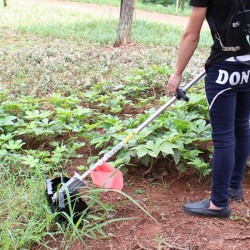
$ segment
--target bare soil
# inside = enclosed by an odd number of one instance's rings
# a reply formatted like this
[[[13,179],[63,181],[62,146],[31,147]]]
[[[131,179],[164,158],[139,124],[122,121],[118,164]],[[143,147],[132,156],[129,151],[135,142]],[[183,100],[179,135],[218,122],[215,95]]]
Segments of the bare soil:
[[[70,249],[75,250],[84,250],[88,249],[99,250],[191,250],[236,250],[234,249],[246,250],[250,249],[250,178],[250,172],[247,170],[243,185],[244,193],[244,201],[240,202],[230,201],[230,205],[232,210],[232,216],[228,219],[209,218],[200,216],[194,216],[184,213],[182,209],[184,203],[202,200],[210,197],[211,176],[202,177],[200,174],[191,169],[184,173],[180,173],[174,165],[159,161],[152,169],[149,176],[144,176],[147,169],[142,167],[134,172],[130,172],[124,176],[125,181],[123,192],[131,197],[151,215],[153,219],[132,202],[125,197],[115,192],[104,192],[101,198],[106,204],[116,204],[114,214],[110,214],[110,219],[125,218],[131,218],[126,220],[110,224],[104,228],[107,237],[100,236],[100,238],[94,239],[85,239],[84,245],[80,242],[74,242]],[[81,153],[85,157],[81,159],[75,159],[72,166],[86,165],[86,161],[90,155],[90,151],[85,148]],[[74,175],[75,167],[68,168],[70,175]],[[51,242],[52,246],[57,246],[59,242]],[[94,148],[91,154],[98,155]]]
[[[110,219],[123,218],[132,218],[127,220],[109,224],[104,229],[107,237],[100,236],[100,238],[94,239],[85,239],[84,245],[80,242],[74,242],[69,249],[76,250],[83,250],[87,249],[100,250],[165,250],[169,249],[174,250],[234,250],[236,249],[245,250],[249,249],[250,241],[250,181],[249,183],[250,173],[247,172],[243,187],[245,199],[241,202],[230,201],[230,205],[232,210],[232,217],[228,219],[208,218],[200,216],[193,216],[183,212],[182,207],[184,203],[201,200],[210,197],[211,176],[201,178],[198,173],[192,172],[182,174],[174,170],[158,172],[162,165],[156,165],[152,171],[154,178],[144,177],[145,169],[138,170],[136,173],[125,175],[125,185],[123,191],[137,202],[154,217],[155,221],[133,203],[123,196],[114,192],[104,192],[102,198],[103,202],[110,204],[122,204],[115,206],[115,213],[110,215]],[[58,246],[58,242],[50,242],[54,246]],[[174,165],[171,169],[175,169]],[[74,171],[73,167],[70,171]]]
[[[131,177],[125,185],[124,192],[140,202],[143,207],[149,211],[152,216],[158,221],[156,222],[138,208],[130,203],[117,208],[117,212],[116,217],[136,217],[135,219],[110,225],[106,228],[106,232],[111,236],[105,239],[91,240],[87,242],[88,249],[127,249],[149,250],[160,249],[215,249],[219,250],[240,249],[249,249],[250,239],[249,194],[250,182],[244,184],[245,196],[245,201],[241,203],[231,202],[231,207],[233,211],[233,215],[232,219],[219,219],[202,217],[185,214],[182,210],[182,206],[185,202],[196,201],[209,197],[210,191],[210,177],[199,180],[197,175],[185,175],[178,178],[177,174],[169,175],[160,180],[152,182],[142,177],[143,173],[138,173]],[[112,193],[104,198],[111,201],[120,198]],[[135,194],[136,189],[144,190],[142,194]],[[84,249],[79,246],[78,249]]]
[[[193,172],[181,174],[176,171],[167,171],[159,173],[153,178],[144,178],[143,174],[145,170],[140,170],[135,173],[125,175],[125,186],[123,191],[134,199],[156,219],[154,220],[131,202],[127,201],[125,197],[115,193],[106,193],[102,196],[105,202],[113,203],[125,201],[124,204],[117,207],[113,218],[124,218],[131,217],[133,219],[111,224],[104,229],[108,237],[95,239],[86,239],[86,245],[76,241],[70,249],[75,250],[91,249],[96,250],[156,250],[164,249],[181,250],[199,250],[231,250],[236,249],[245,250],[250,249],[250,176],[247,172],[243,186],[245,198],[244,202],[238,203],[231,200],[231,207],[234,215],[229,219],[225,219],[207,218],[185,214],[182,210],[182,205],[187,202],[201,200],[210,196],[211,177],[201,178],[198,174]],[[62,1],[46,0],[32,0],[39,1],[43,4],[50,4],[57,5],[63,8],[68,8],[86,13],[94,13],[98,17],[105,16],[108,18],[118,17],[119,13],[119,8],[114,7],[107,5],[103,6],[91,4],[78,3]],[[188,19],[184,17],[173,16],[136,10],[135,17],[152,21],[185,26],[187,25]],[[62,249],[57,247],[60,240],[56,238],[56,241],[51,242],[53,249]],[[83,163],[78,159],[74,165],[77,166]],[[157,172],[158,165],[152,170]],[[69,170],[72,175],[74,168]],[[136,190],[140,190],[139,194]]]

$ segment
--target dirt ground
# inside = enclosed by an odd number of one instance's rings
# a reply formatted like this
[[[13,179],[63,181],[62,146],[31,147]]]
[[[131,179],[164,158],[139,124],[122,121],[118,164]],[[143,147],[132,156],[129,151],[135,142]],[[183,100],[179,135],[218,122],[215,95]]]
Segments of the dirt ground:
[[[100,250],[159,250],[163,249],[180,250],[215,250],[232,250],[236,249],[245,250],[250,249],[250,173],[246,174],[244,185],[243,184],[245,200],[240,203],[231,201],[231,205],[233,216],[229,219],[225,219],[207,218],[185,214],[182,210],[182,205],[187,202],[200,200],[209,197],[210,193],[211,177],[202,178],[196,173],[180,174],[175,171],[162,173],[156,178],[144,178],[142,170],[135,173],[126,175],[125,178],[125,185],[123,191],[134,199],[156,219],[154,220],[125,197],[115,193],[105,193],[102,198],[106,202],[113,203],[125,201],[123,205],[116,207],[116,211],[113,218],[124,218],[131,217],[132,219],[110,224],[105,230],[109,237],[94,240],[88,239],[83,247],[81,242],[75,242],[71,249],[74,250],[83,250],[87,249]],[[57,5],[64,8],[68,8],[86,13],[95,13],[97,18],[105,14],[107,18],[116,18],[119,14],[119,8],[113,7],[107,5],[103,6],[91,4],[76,3],[63,1],[47,0],[31,0],[34,1],[39,1],[43,4],[50,4]],[[187,17],[180,17],[142,11],[136,10],[135,14],[135,18],[171,24],[175,24],[186,26],[188,21]],[[207,28],[206,23],[203,27]],[[79,161],[76,166],[81,164]]]
[[[114,213],[110,215],[110,220],[120,218],[131,218],[124,221],[115,222],[110,224],[103,229],[108,237],[102,237],[95,239],[85,239],[85,246],[80,242],[75,242],[70,249],[75,250],[187,250],[248,250],[250,245],[250,176],[249,165],[245,176],[243,185],[244,193],[244,199],[241,203],[230,200],[230,204],[232,211],[232,216],[228,219],[208,218],[200,216],[194,216],[184,213],[182,209],[184,203],[202,200],[210,197],[211,176],[201,177],[198,173],[191,169],[187,172],[183,173],[178,172],[175,166],[166,165],[164,162],[158,162],[151,171],[150,176],[144,176],[147,169],[143,168],[137,170],[133,173],[129,173],[124,176],[124,187],[123,192],[128,195],[133,199],[151,215],[153,219],[132,202],[127,199],[126,197],[115,192],[106,192],[102,194],[101,198],[105,203],[112,204],[116,204]],[[86,165],[86,161],[89,153],[86,147],[81,153],[86,156],[81,159],[76,159],[73,165],[77,166],[81,164]],[[74,175],[75,167],[69,169],[70,176]]]
[[[113,249],[136,250],[158,250],[162,249],[181,250],[196,250],[201,249],[212,250],[230,250],[237,249],[246,250],[250,248],[250,189],[249,174],[247,174],[244,184],[244,190],[245,200],[240,203],[231,201],[232,217],[228,219],[207,218],[198,216],[193,216],[186,214],[182,211],[182,205],[187,202],[200,200],[209,197],[210,193],[210,177],[200,179],[196,173],[191,174],[179,175],[176,173],[170,174],[157,180],[143,178],[143,170],[133,175],[126,176],[127,180],[123,191],[134,199],[154,217],[156,221],[152,219],[145,213],[131,202],[127,202],[121,206],[116,208],[115,218],[135,217],[134,219],[111,224],[105,228],[105,232],[110,236],[105,239],[87,240],[86,244],[83,248],[80,243],[76,243],[72,248],[78,250],[88,249],[109,250]],[[107,202],[128,201],[125,198],[112,192],[104,194],[103,199]],[[141,194],[136,193],[137,189],[141,190]]]
[[[245,198],[243,202],[230,201],[230,205],[232,210],[232,215],[230,219],[225,219],[209,218],[198,216],[192,216],[183,212],[182,205],[187,202],[197,201],[206,198],[210,197],[211,176],[202,178],[196,173],[189,173],[181,174],[176,171],[169,173],[165,170],[155,178],[143,177],[145,170],[140,170],[133,174],[129,174],[125,176],[125,185],[123,191],[135,200],[154,217],[155,221],[133,203],[123,196],[114,192],[105,192],[102,197],[103,202],[110,204],[124,203],[115,207],[116,212],[109,219],[124,218],[133,218],[128,220],[112,223],[105,227],[104,231],[108,236],[104,238],[93,239],[86,239],[84,247],[81,242],[75,242],[70,249],[75,250],[83,250],[87,249],[100,250],[177,250],[236,250],[234,249],[246,250],[250,248],[250,173],[246,174],[245,180],[243,185]],[[158,170],[158,166],[155,166],[154,172]]]

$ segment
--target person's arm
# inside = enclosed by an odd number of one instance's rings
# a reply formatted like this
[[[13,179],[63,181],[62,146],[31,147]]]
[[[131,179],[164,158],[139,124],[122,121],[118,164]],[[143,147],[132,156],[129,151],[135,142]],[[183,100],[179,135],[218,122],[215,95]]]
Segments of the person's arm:
[[[184,70],[192,56],[199,42],[200,32],[202,25],[206,15],[207,8],[205,7],[192,7],[192,9],[188,24],[184,33],[181,40],[178,55],[175,71],[171,76],[169,79],[167,86],[166,84],[166,89],[168,93],[176,93],[176,91],[180,84],[182,79],[182,74]]]

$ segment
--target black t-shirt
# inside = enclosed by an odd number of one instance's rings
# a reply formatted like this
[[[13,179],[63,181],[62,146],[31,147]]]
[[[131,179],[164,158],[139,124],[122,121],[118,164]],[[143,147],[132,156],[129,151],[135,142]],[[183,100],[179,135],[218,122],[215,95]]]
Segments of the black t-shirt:
[[[216,26],[217,32],[222,36],[224,34],[230,20],[237,10],[243,10],[250,9],[250,0],[195,0],[190,0],[190,5],[194,7],[207,7],[206,18],[210,27],[211,32],[214,42],[211,48],[211,53],[207,61],[206,66],[226,59],[232,56],[238,56],[243,54],[239,52],[224,52],[221,48],[219,41],[215,37],[216,30],[215,30],[214,26]],[[240,3],[244,1],[241,9],[239,9]],[[213,21],[210,20],[213,19]]]

